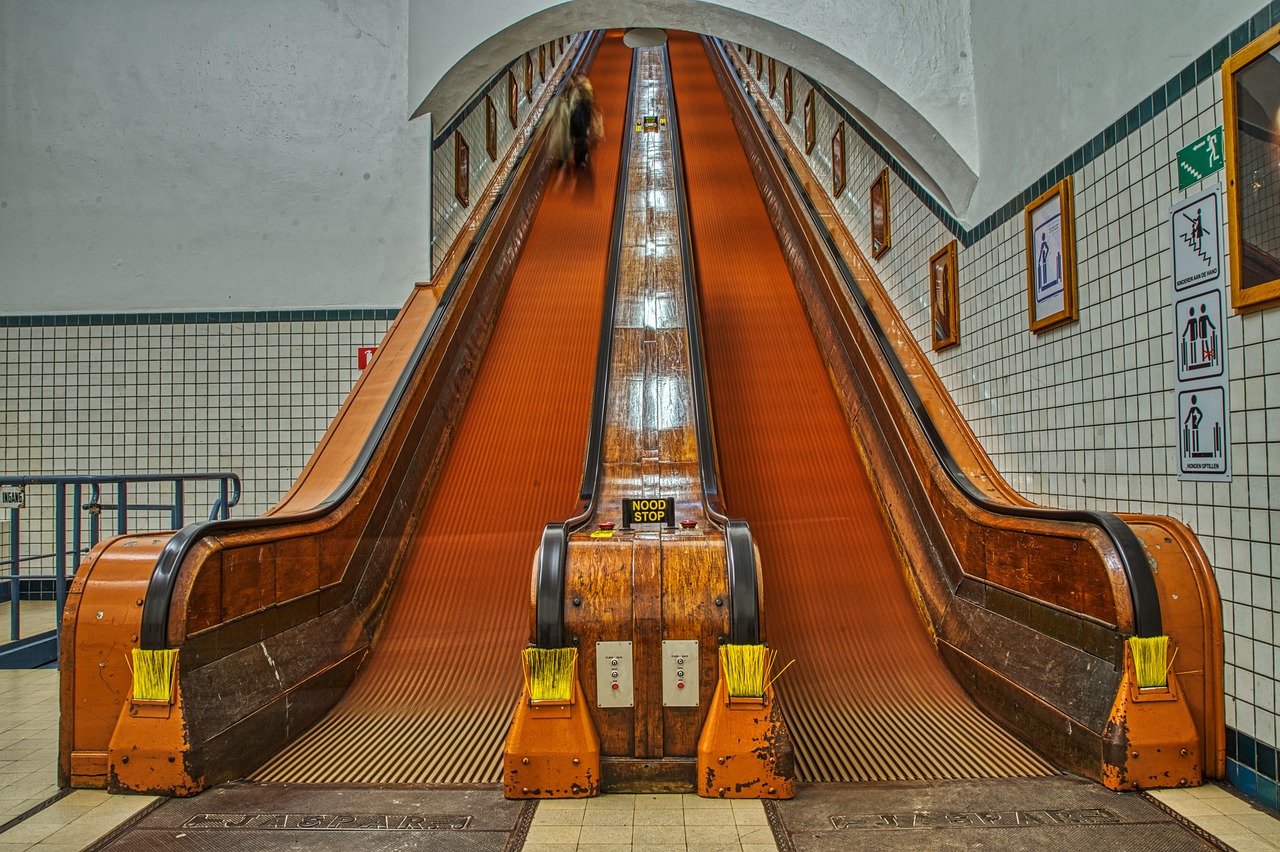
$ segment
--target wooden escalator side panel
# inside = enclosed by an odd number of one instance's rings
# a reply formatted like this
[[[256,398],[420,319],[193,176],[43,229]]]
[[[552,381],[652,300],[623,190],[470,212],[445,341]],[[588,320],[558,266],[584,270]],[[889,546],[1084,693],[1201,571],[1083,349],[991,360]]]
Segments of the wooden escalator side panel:
[[[1126,513],[1119,515],[1143,541],[1160,591],[1162,613],[1167,610],[1164,629],[1187,660],[1205,660],[1204,678],[1188,677],[1184,690],[1205,742],[1207,775],[1219,778],[1224,771],[1220,608],[1213,570],[1203,549],[1191,531],[1171,517]],[[806,187],[810,187],[809,198],[859,284],[864,296],[956,464],[986,498],[1020,508],[1035,505],[1008,484],[969,426],[876,273],[859,248],[835,206],[808,165],[806,157],[792,144],[780,117],[767,107],[762,111],[786,157]],[[1085,601],[1080,599],[1081,588],[1049,584],[1033,562],[1010,563],[998,557],[1010,549],[1000,547],[990,559],[981,538],[969,537],[958,555],[966,574],[1031,597],[1132,629],[1124,610],[1128,585],[1115,566],[1104,566],[1112,587],[1110,596],[1101,582]],[[1061,561],[1062,552],[1041,554],[1040,560]],[[1115,616],[1106,615],[1109,607],[1119,607]],[[1044,532],[1031,523],[1027,532]]]

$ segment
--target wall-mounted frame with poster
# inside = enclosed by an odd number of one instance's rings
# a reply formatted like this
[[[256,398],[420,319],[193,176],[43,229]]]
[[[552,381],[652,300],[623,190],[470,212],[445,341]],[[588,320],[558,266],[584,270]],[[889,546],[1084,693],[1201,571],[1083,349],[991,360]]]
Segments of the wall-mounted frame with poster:
[[[872,256],[876,260],[886,253],[891,245],[889,182],[889,169],[885,168],[870,186],[869,193],[869,203],[871,230]]]
[[[810,89],[804,103],[803,117],[804,121],[805,154],[811,153],[816,143],[816,124],[815,91]]]
[[[508,73],[508,115],[512,128],[516,127],[518,123],[519,101],[517,80],[513,71]]]
[[[498,152],[498,143],[497,110],[491,95],[486,95],[485,100],[486,132],[486,150],[490,158],[491,162],[496,161]]]
[[[793,114],[793,85],[792,70],[788,67],[784,73],[783,80],[783,93],[784,121],[788,123],[791,121]]]
[[[461,132],[456,132],[455,137],[455,195],[457,199],[464,207],[469,205],[469,184],[470,172],[469,147]]]
[[[538,62],[539,78],[539,82],[545,82],[546,78],[547,54],[546,45],[539,45],[539,58]]]
[[[1230,251],[1231,304],[1235,312],[1250,311],[1280,304],[1280,234],[1275,227],[1280,211],[1280,70],[1280,27],[1274,27],[1223,62],[1223,90],[1225,166],[1227,177],[1226,218]],[[1208,157],[1203,165],[1213,167]]]
[[[1075,253],[1072,177],[1068,176],[1031,203],[1025,209],[1027,281],[1029,328],[1037,333],[1078,319]]]
[[[957,242],[953,240],[932,256],[929,263],[931,335],[932,349],[938,351],[957,345],[959,340],[958,281],[958,255]]]
[[[534,88],[533,79],[533,63],[530,54],[526,52],[524,55],[524,65],[525,89],[526,97],[529,102],[533,101]]]
[[[776,97],[777,86],[776,63],[773,57],[769,57],[767,65],[769,98]]]
[[[845,128],[843,120],[838,126],[831,140],[831,153],[833,192],[833,198],[839,198],[846,186]]]

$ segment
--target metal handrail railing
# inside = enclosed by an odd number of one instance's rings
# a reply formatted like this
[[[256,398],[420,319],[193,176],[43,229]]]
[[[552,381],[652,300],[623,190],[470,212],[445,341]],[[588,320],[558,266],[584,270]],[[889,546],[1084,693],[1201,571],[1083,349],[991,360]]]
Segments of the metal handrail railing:
[[[234,472],[213,472],[158,474],[105,474],[34,476],[0,476],[0,489],[20,489],[24,498],[28,487],[52,487],[52,518],[39,524],[41,544],[52,534],[53,551],[24,553],[22,513],[29,510],[24,501],[8,507],[8,530],[7,555],[0,557],[0,591],[7,582],[10,607],[10,642],[23,639],[19,604],[24,584],[52,583],[56,602],[54,631],[59,630],[67,590],[82,557],[103,539],[103,513],[115,516],[107,536],[184,527],[189,503],[189,485],[201,482],[216,482],[216,494],[207,519],[227,519],[241,496],[241,481]],[[168,497],[157,500],[154,486],[139,496],[138,486],[168,485]],[[52,572],[23,572],[24,567],[42,568],[52,561]],[[168,526],[155,524],[155,512],[167,515]]]

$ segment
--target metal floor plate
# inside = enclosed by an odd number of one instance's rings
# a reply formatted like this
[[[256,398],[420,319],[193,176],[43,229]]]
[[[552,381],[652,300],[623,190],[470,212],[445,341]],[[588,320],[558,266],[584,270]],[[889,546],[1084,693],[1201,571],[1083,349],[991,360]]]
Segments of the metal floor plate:
[[[1200,852],[1222,848],[1202,838],[1139,793],[1114,793],[1093,782],[1070,777],[1016,779],[799,785],[794,800],[765,803],[781,852],[827,852],[831,850],[875,850],[879,852],[953,850],[1061,852],[1120,852]]]
[[[169,800],[91,849],[140,852],[148,850],[250,850],[266,852],[277,850],[425,850],[429,852],[499,852],[521,848],[534,807],[504,799],[500,788],[449,790],[413,788],[330,787],[243,783],[220,786],[193,798]]]

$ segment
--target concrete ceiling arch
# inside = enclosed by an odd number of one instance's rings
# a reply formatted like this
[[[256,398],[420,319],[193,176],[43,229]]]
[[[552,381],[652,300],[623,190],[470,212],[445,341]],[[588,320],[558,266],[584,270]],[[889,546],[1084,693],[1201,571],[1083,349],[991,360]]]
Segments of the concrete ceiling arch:
[[[430,112],[438,122],[447,121],[496,71],[525,50],[564,34],[600,28],[659,27],[704,33],[754,47],[814,78],[845,102],[858,117],[944,205],[961,215],[967,208],[977,182],[977,123],[974,111],[974,80],[969,32],[969,0],[844,0],[791,0],[785,5],[764,0],[737,0],[730,5],[691,0],[577,0],[553,5],[535,0],[509,0],[454,6],[443,16],[433,0],[409,0],[409,107],[415,116]]]

